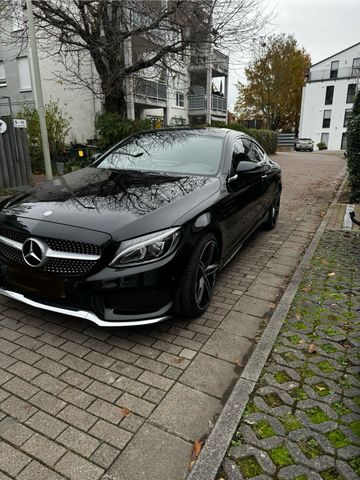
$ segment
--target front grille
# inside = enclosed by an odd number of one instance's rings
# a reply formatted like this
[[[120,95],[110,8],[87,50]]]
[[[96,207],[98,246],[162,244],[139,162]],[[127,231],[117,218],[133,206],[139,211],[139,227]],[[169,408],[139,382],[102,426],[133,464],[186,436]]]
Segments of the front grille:
[[[30,270],[59,274],[63,276],[79,276],[88,274],[94,269],[99,260],[80,260],[60,258],[50,258],[46,264],[41,267]],[[93,255],[101,255],[101,250],[98,245],[68,240],[44,237],[42,238],[53,251],[84,254]],[[21,265],[30,268],[23,258],[21,251],[13,247],[0,242],[0,255],[6,262]],[[25,232],[21,232],[1,227],[0,230],[0,236],[2,236],[18,242],[23,243],[30,235]]]

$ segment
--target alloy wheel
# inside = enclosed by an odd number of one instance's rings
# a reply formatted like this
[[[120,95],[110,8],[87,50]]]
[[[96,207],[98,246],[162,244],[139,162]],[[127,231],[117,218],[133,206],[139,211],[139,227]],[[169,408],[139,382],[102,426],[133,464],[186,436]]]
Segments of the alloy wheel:
[[[219,267],[219,252],[217,242],[214,240],[209,240],[204,246],[199,259],[196,276],[195,287],[195,300],[196,304],[199,309],[205,309],[210,301],[215,284],[217,272]]]

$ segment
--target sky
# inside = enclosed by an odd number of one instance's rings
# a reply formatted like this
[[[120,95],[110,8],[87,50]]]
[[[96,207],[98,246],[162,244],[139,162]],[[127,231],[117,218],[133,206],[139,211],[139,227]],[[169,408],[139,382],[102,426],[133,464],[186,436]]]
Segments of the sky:
[[[267,27],[263,35],[283,33],[294,35],[300,46],[303,46],[310,55],[313,64],[318,62],[360,41],[360,0],[267,0],[269,10],[274,12],[275,17]],[[237,94],[236,84],[238,80],[245,82],[244,69],[247,59],[245,57],[242,65],[230,61],[229,90],[229,105],[231,111],[236,100]]]

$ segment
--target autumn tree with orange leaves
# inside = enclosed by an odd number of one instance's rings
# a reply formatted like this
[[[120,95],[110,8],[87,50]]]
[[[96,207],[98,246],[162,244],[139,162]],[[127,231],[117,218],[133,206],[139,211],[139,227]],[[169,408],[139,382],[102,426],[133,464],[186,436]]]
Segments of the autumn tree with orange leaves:
[[[310,56],[297,42],[293,35],[280,34],[266,38],[266,42],[262,47],[262,52],[256,55],[245,70],[247,84],[238,83],[238,98],[234,108],[240,119],[260,118],[265,121],[267,128],[274,130],[298,128],[301,107],[302,89],[305,83],[306,75],[311,63]]]

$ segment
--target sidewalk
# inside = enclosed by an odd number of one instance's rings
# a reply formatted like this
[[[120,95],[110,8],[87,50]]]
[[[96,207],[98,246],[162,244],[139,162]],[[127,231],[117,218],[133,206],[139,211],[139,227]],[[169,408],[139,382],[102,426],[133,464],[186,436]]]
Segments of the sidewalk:
[[[216,480],[267,479],[324,480],[354,480],[360,477],[360,377],[359,373],[360,357],[360,230],[356,227],[350,232],[341,231],[341,221],[330,221],[312,260],[275,344],[272,352],[251,396]]]

